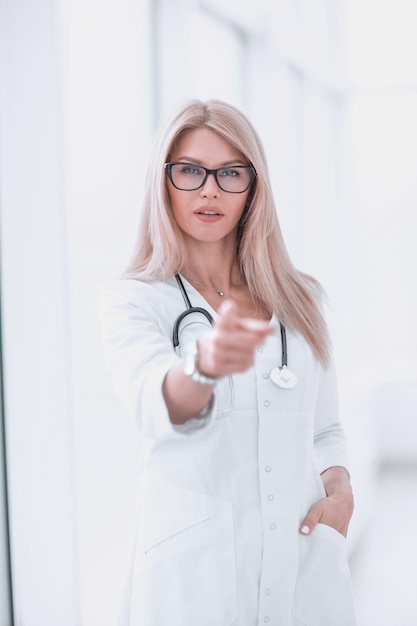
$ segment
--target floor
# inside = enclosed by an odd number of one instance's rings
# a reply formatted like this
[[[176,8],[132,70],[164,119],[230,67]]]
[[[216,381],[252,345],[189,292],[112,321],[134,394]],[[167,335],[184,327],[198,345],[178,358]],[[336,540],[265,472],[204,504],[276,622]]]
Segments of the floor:
[[[375,508],[370,527],[351,559],[351,567],[357,611],[358,626],[417,626],[417,467],[404,467],[401,466],[381,469]]]

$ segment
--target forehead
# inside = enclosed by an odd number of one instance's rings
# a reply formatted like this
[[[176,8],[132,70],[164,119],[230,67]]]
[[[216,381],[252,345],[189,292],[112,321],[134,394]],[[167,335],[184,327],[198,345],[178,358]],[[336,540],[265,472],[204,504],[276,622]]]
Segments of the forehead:
[[[241,161],[246,164],[246,160],[240,151],[238,150],[214,131],[204,128],[188,130],[182,135],[171,152],[171,160],[193,159],[197,162],[213,167],[218,164]]]

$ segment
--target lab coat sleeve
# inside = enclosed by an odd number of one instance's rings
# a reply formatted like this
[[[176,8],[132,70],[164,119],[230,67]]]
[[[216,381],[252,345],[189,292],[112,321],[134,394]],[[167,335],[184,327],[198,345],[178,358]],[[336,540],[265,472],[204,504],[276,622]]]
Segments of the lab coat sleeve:
[[[335,370],[332,363],[326,369],[321,371],[318,395],[316,404],[315,419],[314,445],[315,453],[320,473],[333,466],[342,466],[347,468],[347,460],[345,436],[339,417],[339,413],[337,383]]]
[[[100,329],[103,343],[105,359],[111,374],[115,391],[128,413],[136,422],[143,435],[154,439],[180,437],[199,431],[212,419],[212,405],[208,410],[180,425],[175,425],[171,422],[162,393],[162,384],[167,372],[179,359],[172,346],[170,339],[161,331],[155,310],[158,306],[154,299],[147,297],[147,292],[133,280],[116,280],[103,286],[101,290],[99,308]]]

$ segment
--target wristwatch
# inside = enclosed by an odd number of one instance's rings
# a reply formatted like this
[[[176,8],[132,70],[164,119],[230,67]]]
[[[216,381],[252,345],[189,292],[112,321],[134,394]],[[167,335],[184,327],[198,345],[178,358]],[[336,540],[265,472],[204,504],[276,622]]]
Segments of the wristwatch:
[[[185,351],[183,357],[183,370],[185,375],[189,377],[194,381],[203,384],[209,385],[213,385],[217,383],[217,378],[212,377],[202,374],[198,369],[197,363],[198,359],[198,345],[196,341],[194,341],[186,345]]]

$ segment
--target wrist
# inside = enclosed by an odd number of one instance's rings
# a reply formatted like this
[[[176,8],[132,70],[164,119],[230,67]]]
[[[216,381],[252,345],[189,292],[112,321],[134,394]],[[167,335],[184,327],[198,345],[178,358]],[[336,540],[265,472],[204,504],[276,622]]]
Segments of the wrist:
[[[183,373],[192,380],[201,384],[210,385],[215,385],[217,382],[217,378],[207,375],[200,371],[198,364],[198,341],[191,341],[185,348],[183,359]]]
[[[333,466],[322,472],[321,477],[326,493],[328,496],[340,493],[352,493],[352,489],[350,481],[350,477],[348,471],[343,466]]]

